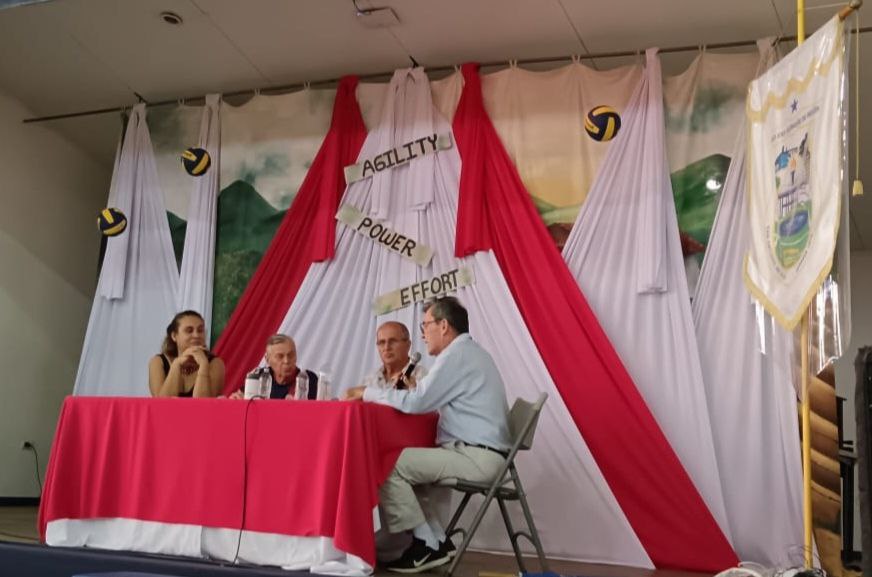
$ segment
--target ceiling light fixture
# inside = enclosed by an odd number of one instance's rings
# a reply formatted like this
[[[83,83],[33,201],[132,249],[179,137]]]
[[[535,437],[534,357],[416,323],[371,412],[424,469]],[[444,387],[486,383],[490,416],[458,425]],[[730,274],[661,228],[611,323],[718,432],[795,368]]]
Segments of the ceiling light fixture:
[[[181,16],[174,12],[170,11],[164,11],[160,13],[160,18],[166,23],[175,26],[179,26],[183,24],[183,20]]]

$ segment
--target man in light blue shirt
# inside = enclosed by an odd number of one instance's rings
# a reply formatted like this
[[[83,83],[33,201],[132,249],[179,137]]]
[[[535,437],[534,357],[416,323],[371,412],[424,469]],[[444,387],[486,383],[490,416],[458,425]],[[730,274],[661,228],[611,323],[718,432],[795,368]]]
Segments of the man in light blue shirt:
[[[375,387],[356,387],[347,391],[346,398],[363,400],[391,406],[403,412],[416,414],[438,411],[437,448],[408,448],[403,451],[389,477],[380,489],[380,501],[390,533],[413,530],[413,542],[399,559],[387,564],[387,570],[402,573],[417,573],[447,563],[455,550],[447,537],[428,498],[423,508],[416,495],[427,496],[428,486],[450,477],[482,482],[491,482],[503,465],[510,445],[507,417],[508,407],[503,383],[492,357],[469,336],[467,311],[455,297],[443,297],[426,306],[421,330],[429,352],[436,360],[430,371],[417,386],[409,390],[383,389]]]

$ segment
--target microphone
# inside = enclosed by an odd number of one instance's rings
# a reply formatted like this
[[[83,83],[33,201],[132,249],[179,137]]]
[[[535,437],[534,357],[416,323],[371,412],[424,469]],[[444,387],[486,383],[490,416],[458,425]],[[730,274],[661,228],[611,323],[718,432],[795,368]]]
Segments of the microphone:
[[[421,356],[420,352],[414,352],[410,357],[410,362],[404,373],[404,377],[410,377],[416,366],[420,362]]]
[[[414,352],[410,357],[410,362],[403,374],[398,378],[396,385],[396,389],[400,390],[404,390],[408,388],[408,387],[405,381],[410,377],[420,359],[421,359],[421,354],[418,352]]]

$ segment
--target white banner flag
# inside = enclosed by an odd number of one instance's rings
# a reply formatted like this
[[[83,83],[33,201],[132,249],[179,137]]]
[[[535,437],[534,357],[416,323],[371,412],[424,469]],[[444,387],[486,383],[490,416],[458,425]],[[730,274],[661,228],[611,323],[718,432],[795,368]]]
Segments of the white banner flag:
[[[749,144],[747,156],[750,229],[751,233],[744,271],[745,283],[749,290],[785,328],[792,329],[799,321],[824,278],[830,271],[838,229],[842,181],[842,141],[845,76],[843,24],[835,17],[811,37],[749,86],[747,109]]]

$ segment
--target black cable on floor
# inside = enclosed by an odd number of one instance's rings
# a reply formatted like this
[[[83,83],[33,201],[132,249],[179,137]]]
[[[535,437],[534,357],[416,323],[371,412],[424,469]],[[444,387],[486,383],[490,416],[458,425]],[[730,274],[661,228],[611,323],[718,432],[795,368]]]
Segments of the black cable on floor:
[[[236,551],[231,564],[235,565],[238,560],[244,528],[246,514],[247,496],[248,463],[247,454],[247,425],[248,413],[252,403],[257,399],[262,397],[255,397],[248,400],[245,409],[243,423],[243,484],[242,509],[240,527],[238,535]]]
[[[37,450],[34,444],[28,441],[24,444],[23,448],[32,451],[34,455],[35,462],[35,466],[36,478],[39,488],[39,496],[42,497],[42,486],[40,470],[38,454]]]
[[[38,484],[40,497],[42,496],[42,492],[43,488],[41,480],[41,476],[40,469],[38,453],[34,445],[32,449],[34,455],[35,461],[36,477]]]

